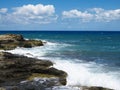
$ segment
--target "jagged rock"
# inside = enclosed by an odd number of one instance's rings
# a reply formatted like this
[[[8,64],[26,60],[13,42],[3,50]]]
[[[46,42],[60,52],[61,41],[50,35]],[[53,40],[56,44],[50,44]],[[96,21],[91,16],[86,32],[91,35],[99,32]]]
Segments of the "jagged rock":
[[[17,47],[21,47],[30,48],[36,46],[43,46],[43,42],[40,40],[25,40],[22,35],[14,34],[6,34],[4,35],[0,35],[0,49],[7,50],[15,49]]]
[[[46,60],[42,60],[33,58],[29,58],[25,56],[21,56],[19,55],[13,54],[6,52],[0,52],[0,86],[9,85],[15,85],[19,83],[21,81],[26,80],[30,77],[36,74],[33,79],[36,77],[40,77],[39,78],[43,77],[43,75],[47,78],[51,78],[51,76],[55,78],[59,78],[58,80],[61,85],[65,85],[66,83],[66,79],[67,75],[64,71],[56,69],[52,67],[50,67],[54,64],[50,61]]]

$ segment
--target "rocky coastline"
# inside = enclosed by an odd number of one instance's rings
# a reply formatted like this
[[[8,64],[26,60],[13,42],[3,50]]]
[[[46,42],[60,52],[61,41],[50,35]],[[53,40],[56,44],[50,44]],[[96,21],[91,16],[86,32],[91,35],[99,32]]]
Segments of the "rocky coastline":
[[[15,47],[20,47],[29,48],[37,46],[42,46],[45,44],[40,40],[25,40],[22,35],[14,34],[6,34],[4,35],[0,35],[0,50],[11,50],[17,48]]]
[[[14,34],[7,34],[3,35],[0,35],[0,50],[4,50],[0,52],[0,90],[70,90],[65,86],[67,83],[67,74],[65,71],[59,70],[53,67],[53,62],[52,62],[48,60],[44,60],[33,58],[28,57],[15,54],[10,53],[5,51],[6,50],[11,50],[16,48],[19,47],[29,48],[37,46],[42,46],[45,44],[40,40],[25,40],[22,35]],[[113,90],[107,88],[92,86],[94,87],[80,86],[80,90]],[[64,89],[59,89],[59,86],[64,86]],[[54,89],[51,88],[55,87],[54,88]]]

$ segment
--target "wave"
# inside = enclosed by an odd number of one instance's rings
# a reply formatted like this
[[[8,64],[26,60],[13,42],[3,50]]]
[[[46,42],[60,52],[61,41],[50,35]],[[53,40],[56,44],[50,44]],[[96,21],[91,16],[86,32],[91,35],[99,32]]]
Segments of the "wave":
[[[61,43],[52,42],[46,41],[47,40],[42,40],[43,42],[47,42],[43,45],[45,46],[39,46],[31,48],[27,48],[17,47],[16,49],[12,50],[8,50],[8,52],[10,52],[14,54],[18,54],[23,55],[30,57],[33,56],[31,57],[36,56],[37,58],[37,56],[41,57],[45,55],[47,53],[53,52],[59,50],[63,48],[63,47],[70,46],[70,44],[68,44],[62,43],[62,46]]]
[[[100,86],[110,88],[117,90],[119,90],[120,88],[119,84],[120,86],[119,76],[115,76],[114,73],[116,72],[104,72],[104,69],[101,73],[101,69],[99,73],[98,71],[102,68],[96,64],[92,63],[74,63],[73,61],[65,60],[58,60],[54,66],[55,67],[59,69],[61,69],[67,72],[68,74],[67,83],[68,81],[67,85],[69,86],[73,86],[71,85],[75,86],[79,85],[84,86]],[[96,66],[98,70],[96,73],[94,70],[94,69]],[[120,76],[119,72],[116,74],[119,74]]]
[[[55,52],[60,50],[68,46],[69,46],[69,44],[52,42],[44,41],[48,43],[44,44],[46,45],[41,47],[25,48],[19,48],[19,47],[13,50],[9,50],[8,52],[10,52],[14,54],[18,54],[30,57],[38,58],[43,59],[47,59],[53,61],[55,63],[54,66],[54,67],[59,69],[62,70],[66,71],[68,73],[67,82],[67,86],[85,86],[100,86],[117,90],[120,90],[120,82],[119,80],[120,76],[120,72],[111,71],[111,70],[106,72],[104,67],[103,66],[105,65],[99,65],[93,62],[87,62],[85,63],[81,61],[83,60],[72,59],[74,60],[67,58],[69,59],[55,56],[57,57],[52,57],[46,54],[51,54],[49,53],[55,54]],[[76,61],[79,61],[79,63],[74,62]]]

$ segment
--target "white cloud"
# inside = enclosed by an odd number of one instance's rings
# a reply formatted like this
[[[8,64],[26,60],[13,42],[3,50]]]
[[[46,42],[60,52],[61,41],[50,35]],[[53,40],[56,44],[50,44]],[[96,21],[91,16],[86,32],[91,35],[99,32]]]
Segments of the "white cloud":
[[[99,11],[96,15],[95,13],[96,20],[100,21],[104,21],[109,22],[113,20],[120,20],[120,9],[115,9],[117,10],[105,10]]]
[[[58,20],[58,16],[55,13],[55,7],[52,5],[47,5],[39,4],[35,5],[29,4],[28,5],[24,5],[20,7],[16,7],[12,8],[11,12],[10,10],[9,12],[7,8],[1,8],[0,11],[0,25],[15,24],[19,25],[20,24],[45,24],[52,23],[61,20],[61,19]],[[88,22],[92,21],[97,22],[109,22],[115,20],[120,20],[120,9],[110,10],[106,10],[102,8],[93,8],[89,9],[82,11],[75,9],[68,11],[64,11],[62,12],[62,16],[63,20],[65,20],[69,22],[79,22],[77,21],[82,22]]]
[[[66,11],[63,12],[64,19],[65,18],[80,18],[78,17],[82,18],[91,17],[92,15],[86,12],[82,12],[75,9],[74,10]]]
[[[14,8],[15,10],[14,14],[25,15],[51,15],[55,13],[55,9],[53,5],[45,5],[39,4],[35,5],[29,4],[30,5],[25,5],[21,7],[18,7]]]
[[[90,20],[93,16],[94,15],[87,13],[89,12],[84,11],[86,12],[83,12],[79,11],[75,9],[73,10],[67,11],[63,11],[62,16],[63,14],[63,18],[79,18],[83,20],[81,21],[86,21]]]
[[[51,23],[55,21],[56,21],[57,17],[57,15],[55,15],[55,9],[53,5],[47,5],[39,4],[35,5],[29,4],[28,5],[24,5],[21,7],[17,7],[13,8],[13,12],[5,14],[7,15],[5,16],[6,15],[2,16],[2,18],[6,18],[5,20],[11,23],[22,24],[44,24]]]
[[[6,8],[1,8],[0,11],[0,13],[6,13],[8,9]]]
[[[99,22],[97,21],[102,22],[100,21],[105,22],[109,22],[115,20],[120,20],[120,9],[112,10],[105,10],[101,8],[94,8],[86,10],[83,12],[75,9],[73,10],[67,11],[63,11],[62,15],[64,19],[68,18],[66,19],[72,19],[77,18],[79,21],[79,19],[83,21],[94,21]]]
[[[93,9],[88,9],[88,11],[95,12],[96,14],[104,11],[104,9],[100,8],[91,8]]]

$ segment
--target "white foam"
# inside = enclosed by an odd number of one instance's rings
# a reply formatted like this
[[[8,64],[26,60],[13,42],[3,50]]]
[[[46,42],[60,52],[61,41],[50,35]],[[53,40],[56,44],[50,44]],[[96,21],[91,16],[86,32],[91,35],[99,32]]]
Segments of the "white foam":
[[[59,47],[59,44],[55,43],[50,42],[52,43],[48,42],[43,46],[38,47],[40,46],[36,47],[30,48],[21,48],[19,47],[13,50],[9,50],[6,52],[12,52],[10,53],[24,55],[30,57],[35,57],[35,58],[44,56],[46,53],[47,52],[48,53],[55,50],[59,49],[58,45]]]
[[[83,63],[81,62],[77,63],[73,62],[78,60],[69,60],[71,59],[64,60],[64,58],[57,57],[51,58],[53,57],[43,57],[48,53],[50,53],[55,51],[58,50],[62,49],[64,47],[68,46],[68,44],[62,44],[62,45],[58,43],[48,42],[45,45],[45,46],[30,48],[17,48],[14,50],[7,51],[15,54],[18,54],[23,55],[36,58],[40,58],[52,60],[55,62],[54,67],[59,69],[62,70],[66,71],[68,73],[67,84],[69,86],[81,85],[90,86],[100,86],[109,88],[117,90],[120,90],[120,76],[119,72],[105,72],[103,67],[102,69],[102,66],[99,66],[94,63]],[[116,73],[118,74],[115,74]]]
[[[0,50],[0,52],[3,52],[5,50]]]
[[[117,90],[120,90],[120,84],[119,77],[114,76],[114,72],[112,73],[105,73],[104,71],[101,73],[92,72],[92,69],[95,69],[92,67],[96,67],[96,65],[95,64],[91,65],[93,64],[77,63],[76,63],[68,61],[58,60],[54,66],[55,67],[59,69],[61,69],[67,72],[68,74],[67,83],[68,81],[67,85],[69,86],[70,84],[70,86],[75,85],[92,86],[100,86],[109,88]],[[90,68],[91,66],[92,68]]]

